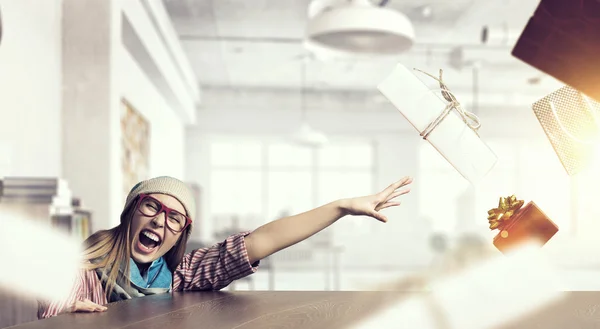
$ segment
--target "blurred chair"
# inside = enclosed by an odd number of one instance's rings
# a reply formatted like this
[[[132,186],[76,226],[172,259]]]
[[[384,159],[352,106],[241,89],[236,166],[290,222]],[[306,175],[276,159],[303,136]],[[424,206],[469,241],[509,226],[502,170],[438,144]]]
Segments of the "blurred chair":
[[[324,290],[328,291],[333,290],[338,291],[341,287],[341,273],[340,256],[343,252],[343,247],[339,246],[334,246],[312,245],[305,243],[301,243],[280,251],[270,256],[265,259],[263,268],[267,269],[269,273],[269,290],[275,290],[275,278],[276,272],[282,271],[290,271],[294,272],[298,271],[316,269],[324,272]]]

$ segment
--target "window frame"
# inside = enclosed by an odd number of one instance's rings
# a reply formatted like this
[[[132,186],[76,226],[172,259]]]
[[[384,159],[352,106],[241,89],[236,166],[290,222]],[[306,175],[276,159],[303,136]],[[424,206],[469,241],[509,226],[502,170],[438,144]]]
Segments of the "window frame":
[[[319,206],[323,198],[322,193],[319,189],[319,183],[323,174],[332,171],[349,173],[354,172],[367,173],[370,177],[371,183],[369,188],[369,192],[374,192],[374,188],[377,180],[377,172],[375,164],[377,150],[376,145],[372,140],[359,139],[343,137],[331,138],[330,144],[335,145],[340,145],[344,147],[350,146],[357,142],[366,145],[370,148],[370,165],[362,167],[350,167],[342,165],[338,166],[319,166],[319,150],[315,148],[310,149],[311,160],[309,165],[300,165],[296,166],[284,165],[273,165],[270,160],[270,146],[278,144],[282,144],[293,145],[293,143],[279,139],[271,138],[247,138],[240,136],[229,136],[225,137],[214,137],[209,140],[209,153],[213,144],[224,143],[235,143],[239,140],[253,141],[261,144],[261,156],[262,162],[257,166],[248,166],[239,163],[231,165],[214,164],[211,158],[208,167],[208,176],[212,178],[212,173],[217,170],[248,171],[261,172],[262,178],[262,183],[259,191],[255,192],[261,194],[262,201],[261,206],[262,212],[257,215],[263,218],[264,223],[272,221],[277,218],[269,217],[271,211],[269,203],[271,202],[269,193],[270,185],[269,181],[272,172],[310,172],[311,180],[311,195],[310,210]],[[208,203],[214,203],[214,196],[211,189],[212,181],[211,181],[207,195]],[[209,218],[226,215],[225,214],[213,212],[212,207],[209,211]],[[342,229],[334,226],[326,235],[335,235],[334,231]],[[245,216],[232,211],[231,215]],[[346,229],[351,229],[353,225],[347,225]]]

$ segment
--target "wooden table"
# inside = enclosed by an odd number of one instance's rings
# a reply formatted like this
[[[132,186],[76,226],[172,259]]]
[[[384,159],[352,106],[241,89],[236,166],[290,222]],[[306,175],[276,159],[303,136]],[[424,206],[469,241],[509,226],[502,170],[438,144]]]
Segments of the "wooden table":
[[[110,304],[107,312],[91,314],[80,313],[63,315],[46,320],[36,321],[18,326],[11,329],[56,328],[72,328],[95,329],[99,328],[156,329],[179,328],[191,329],[228,328],[251,329],[285,328],[289,329],[300,328],[351,328],[356,321],[373,314],[385,304],[420,293],[386,292],[254,292],[202,292],[167,294],[151,296]],[[600,328],[600,292],[573,292],[564,300],[505,328],[534,328],[555,329],[575,328],[579,329]]]

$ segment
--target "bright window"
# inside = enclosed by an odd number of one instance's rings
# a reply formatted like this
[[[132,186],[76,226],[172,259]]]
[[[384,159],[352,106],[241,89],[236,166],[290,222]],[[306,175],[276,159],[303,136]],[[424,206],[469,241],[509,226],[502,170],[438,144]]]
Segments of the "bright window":
[[[468,182],[429,144],[423,143],[420,148],[419,157],[419,189],[418,187],[419,199],[420,219],[425,220],[430,222],[434,231],[448,233],[454,232],[459,222],[457,216],[459,210],[457,204],[459,199],[468,187]]]
[[[210,152],[211,163],[213,167],[258,167],[262,166],[263,160],[262,162],[263,147],[262,143],[257,141],[223,141],[211,143]]]
[[[329,168],[333,168],[337,169],[344,168],[360,168],[368,170],[372,168],[373,156],[373,148],[370,143],[350,142],[340,143],[331,144],[319,149],[317,153],[318,159],[318,167],[322,169]]]
[[[314,149],[279,141],[248,141],[222,140],[211,143],[210,150],[211,164],[209,198],[211,218],[223,218],[223,216],[239,216],[241,227],[255,226],[255,221],[250,221],[258,216],[263,218],[262,224],[278,218],[285,214],[298,214],[337,199],[365,195],[373,193],[373,152],[371,143],[359,141],[334,141],[322,148]],[[335,225],[335,234],[351,234],[358,227],[354,225]],[[332,228],[310,240],[332,239]]]
[[[520,177],[523,183],[519,185],[518,195],[526,201],[534,201],[551,220],[557,224],[562,232],[570,231],[571,201],[570,179],[553,150],[550,143],[539,143],[521,147],[522,171]]]
[[[318,204],[324,204],[339,199],[367,195],[373,193],[373,174],[369,171],[341,171],[322,169],[318,171]]]
[[[292,145],[288,143],[273,143],[268,145],[268,164],[270,168],[278,169],[285,168],[299,168],[308,169],[312,167],[314,155],[311,149],[304,147]]]
[[[370,142],[356,142],[333,143],[317,151],[316,179],[317,183],[317,202],[319,206],[335,200],[366,195],[374,193],[373,147]],[[322,235],[328,234],[330,239],[334,239],[338,244],[344,244],[363,235],[368,224],[367,218],[347,218],[342,225],[334,225]]]
[[[313,191],[313,176],[311,170],[300,170],[296,171],[284,170],[270,170],[268,174],[268,183],[267,187],[268,193],[267,198],[268,211],[266,221],[269,221],[278,218],[282,213],[297,214],[314,208]]]
[[[237,214],[243,216],[253,216],[262,213],[263,174],[260,170],[252,170],[237,168],[235,169],[213,169],[211,173],[210,182],[210,192],[211,212],[218,215],[227,214]]]

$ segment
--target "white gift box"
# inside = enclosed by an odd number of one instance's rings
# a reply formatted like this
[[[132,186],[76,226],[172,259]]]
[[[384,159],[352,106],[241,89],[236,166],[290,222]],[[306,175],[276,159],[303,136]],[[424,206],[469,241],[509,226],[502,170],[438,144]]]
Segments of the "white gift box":
[[[491,170],[497,162],[497,156],[480,138],[477,133],[466,124],[456,111],[452,110],[429,134],[426,139],[464,178],[474,185],[480,182]],[[435,80],[418,71],[408,69],[398,63],[393,72],[382,82],[377,86],[380,91],[420,133],[425,131],[432,122],[437,119],[449,103],[442,98],[441,90],[430,89],[420,78],[428,79],[437,84]]]

